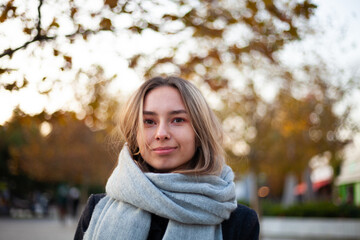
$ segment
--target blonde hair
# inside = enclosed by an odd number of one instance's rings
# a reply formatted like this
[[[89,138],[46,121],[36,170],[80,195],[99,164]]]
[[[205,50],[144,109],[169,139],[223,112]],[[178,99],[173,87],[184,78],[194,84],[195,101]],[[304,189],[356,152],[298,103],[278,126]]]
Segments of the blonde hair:
[[[178,90],[182,98],[183,102],[190,117],[192,126],[196,135],[197,150],[191,162],[191,166],[187,169],[174,171],[178,173],[203,175],[208,174],[220,174],[224,161],[224,154],[222,146],[222,142],[223,134],[221,126],[217,118],[208,105],[205,99],[199,90],[192,84],[188,81],[177,77],[169,77],[165,78],[159,77],[155,77],[143,83],[140,87],[131,97],[125,105],[120,116],[119,129],[121,137],[128,145],[129,149],[132,154],[135,161],[143,171],[149,171],[149,167],[139,153],[139,148],[137,138],[138,132],[142,133],[143,125],[143,108],[145,96],[152,90],[156,88],[165,86],[172,87]]]

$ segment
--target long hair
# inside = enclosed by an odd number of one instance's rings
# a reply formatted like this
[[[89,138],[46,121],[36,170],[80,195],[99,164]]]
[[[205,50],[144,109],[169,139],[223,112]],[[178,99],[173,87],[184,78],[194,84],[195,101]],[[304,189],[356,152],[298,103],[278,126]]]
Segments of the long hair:
[[[196,135],[196,141],[197,149],[192,161],[191,168],[174,171],[178,173],[203,175],[208,174],[220,174],[224,161],[224,152],[222,146],[223,132],[220,123],[215,115],[208,105],[205,99],[199,90],[194,85],[187,81],[178,77],[169,77],[165,78],[159,77],[155,77],[143,83],[133,95],[129,99],[120,113],[119,130],[121,137],[128,145],[130,151],[134,159],[143,171],[149,171],[149,167],[142,158],[139,152],[139,147],[137,139],[138,134],[143,137],[143,109],[145,96],[152,90],[156,88],[165,86],[172,87],[178,90],[181,96],[183,102],[190,117],[192,127]]]

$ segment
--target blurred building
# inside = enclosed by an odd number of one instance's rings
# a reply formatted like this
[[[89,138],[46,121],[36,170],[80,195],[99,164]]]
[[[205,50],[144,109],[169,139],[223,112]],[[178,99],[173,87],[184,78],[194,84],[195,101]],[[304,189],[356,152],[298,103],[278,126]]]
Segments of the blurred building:
[[[321,180],[314,182],[312,182],[312,190],[314,194],[314,200],[319,201],[330,201],[332,197],[332,179],[323,179],[325,180]],[[303,182],[295,186],[294,190],[294,194],[296,197],[298,201],[303,201],[304,196],[307,190],[307,184]]]
[[[360,206],[360,151],[358,151],[357,154],[354,154],[350,157],[346,157],[342,165],[340,175],[336,180],[336,184],[338,188],[339,195],[343,203],[356,204],[354,205]]]

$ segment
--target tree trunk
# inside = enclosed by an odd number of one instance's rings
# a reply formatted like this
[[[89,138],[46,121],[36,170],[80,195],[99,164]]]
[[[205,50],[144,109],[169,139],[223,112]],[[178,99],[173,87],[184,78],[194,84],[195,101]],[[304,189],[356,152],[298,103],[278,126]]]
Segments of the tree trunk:
[[[255,210],[258,214],[259,218],[261,217],[261,213],[260,202],[258,196],[258,187],[257,176],[255,172],[253,171],[252,170],[249,174],[250,182],[250,207]]]
[[[295,203],[296,202],[296,198],[294,192],[294,190],[297,184],[297,181],[295,176],[294,173],[290,172],[291,173],[288,173],[285,179],[284,186],[284,188],[282,198],[282,205],[287,206],[289,206]]]
[[[305,168],[304,175],[303,174],[304,181],[306,184],[306,190],[304,196],[304,201],[308,202],[316,200],[315,199],[315,197],[312,185],[311,176],[311,171],[309,166]]]

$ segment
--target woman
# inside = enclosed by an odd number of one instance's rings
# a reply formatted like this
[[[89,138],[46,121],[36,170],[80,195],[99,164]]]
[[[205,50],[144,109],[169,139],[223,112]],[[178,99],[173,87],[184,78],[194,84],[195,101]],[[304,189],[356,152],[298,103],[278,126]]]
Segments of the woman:
[[[126,143],[119,156],[118,164],[111,175],[106,185],[106,194],[92,195],[79,221],[75,239],[232,239],[258,239],[259,225],[255,211],[236,203],[232,170],[224,162],[223,150],[221,146],[222,133],[220,124],[198,89],[188,81],[174,77],[163,78],[157,77],[145,82],[128,101],[120,119],[120,132]]]

